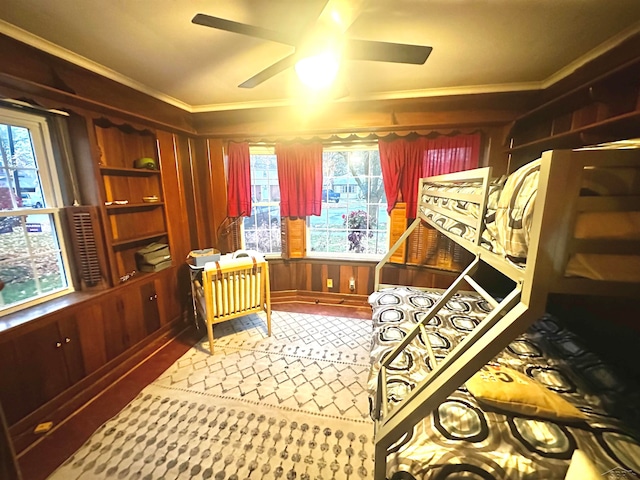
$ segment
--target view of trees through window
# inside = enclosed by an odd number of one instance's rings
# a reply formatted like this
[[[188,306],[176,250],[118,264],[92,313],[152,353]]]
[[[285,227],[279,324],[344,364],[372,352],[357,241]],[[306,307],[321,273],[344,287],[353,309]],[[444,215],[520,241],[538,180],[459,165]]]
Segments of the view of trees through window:
[[[380,255],[386,253],[388,246],[388,222],[387,205],[382,178],[379,154],[377,147],[360,147],[347,149],[327,150],[323,151],[323,194],[322,215],[308,217],[309,234],[308,239],[308,251],[314,253]]]
[[[264,254],[281,254],[281,234],[280,195],[276,157],[272,149],[252,149],[251,156],[251,179],[252,209],[250,217],[245,217],[243,222],[244,240],[244,248],[258,251]]]
[[[48,170],[44,169],[44,177],[41,163],[47,161],[46,157],[44,120],[23,114],[0,111],[0,277],[6,286],[0,293],[0,312],[65,289],[70,286],[56,229],[57,210],[48,206],[43,193],[43,181]]]
[[[378,256],[384,254],[388,247],[388,219],[386,198],[382,178],[378,147],[361,147],[338,150],[324,150],[323,155],[323,173],[322,212],[320,216],[310,216],[307,220],[308,230],[308,252],[318,254],[371,255]],[[281,254],[281,237],[280,196],[276,156],[271,150],[251,148],[251,172],[252,206],[251,216],[243,220],[244,248],[257,250],[265,254]]]

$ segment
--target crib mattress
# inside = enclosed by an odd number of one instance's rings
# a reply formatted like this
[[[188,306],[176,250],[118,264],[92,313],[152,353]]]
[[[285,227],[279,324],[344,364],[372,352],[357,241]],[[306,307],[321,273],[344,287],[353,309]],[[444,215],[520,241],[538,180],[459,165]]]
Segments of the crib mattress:
[[[587,420],[579,422],[554,421],[498,410],[482,405],[462,386],[393,446],[388,457],[387,478],[398,480],[448,478],[509,479],[564,479],[574,450],[581,449],[595,464],[597,469],[603,473],[615,468],[631,470],[640,475],[640,444],[635,433],[640,421],[640,414],[635,411],[640,399],[640,388],[623,380],[597,356],[586,350],[577,336],[566,329],[558,319],[546,315],[516,339],[492,362],[520,371],[559,394],[587,415]],[[439,292],[399,287],[385,289],[370,296],[374,326],[371,354],[372,365],[368,386],[373,407],[379,363],[426,313],[439,297]],[[470,294],[457,294],[425,329],[437,357],[445,355],[469,333],[490,310],[490,306],[480,297]],[[423,344],[425,340],[419,334],[409,348],[392,363],[388,372],[388,399],[391,410],[431,369]]]

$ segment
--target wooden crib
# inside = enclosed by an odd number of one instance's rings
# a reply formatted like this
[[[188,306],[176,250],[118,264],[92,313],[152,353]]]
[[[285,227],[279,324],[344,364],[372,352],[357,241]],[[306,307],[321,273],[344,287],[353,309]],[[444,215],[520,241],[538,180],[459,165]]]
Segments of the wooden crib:
[[[198,307],[206,321],[210,350],[213,355],[214,349],[213,325],[219,323],[263,310],[266,311],[268,336],[271,336],[271,308],[268,263],[264,258],[257,254],[253,255],[235,258],[224,256],[220,261],[207,263],[203,271],[201,288],[197,288]]]

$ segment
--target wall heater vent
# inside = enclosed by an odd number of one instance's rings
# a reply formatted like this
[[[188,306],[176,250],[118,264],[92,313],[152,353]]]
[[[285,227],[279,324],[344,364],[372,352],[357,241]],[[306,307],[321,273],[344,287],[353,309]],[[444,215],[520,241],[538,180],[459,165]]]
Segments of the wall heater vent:
[[[74,260],[78,276],[83,290],[88,289],[93,289],[106,286],[106,277],[105,252],[102,242],[102,231],[96,207],[70,207],[66,208],[72,242],[74,247]]]

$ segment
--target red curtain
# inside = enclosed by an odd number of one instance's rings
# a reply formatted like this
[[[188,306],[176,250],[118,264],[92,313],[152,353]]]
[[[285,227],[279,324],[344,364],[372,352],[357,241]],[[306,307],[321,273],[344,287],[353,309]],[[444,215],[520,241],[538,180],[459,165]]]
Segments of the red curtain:
[[[379,149],[382,173],[389,213],[397,203],[398,192],[402,193],[403,198],[407,205],[407,218],[415,218],[416,212],[418,181],[421,176],[421,172],[424,155],[424,137],[413,140],[399,139],[391,141],[379,141]]]
[[[451,137],[441,136],[434,139],[427,139],[425,147],[422,170],[422,176],[425,177],[461,171],[479,167],[481,136],[479,133],[470,135],[459,135]]]
[[[417,203],[419,178],[475,168],[479,166],[481,136],[479,133],[470,135],[459,135],[451,137],[442,136],[432,139],[421,137],[415,140],[399,139],[390,141],[380,140],[379,146],[382,174],[388,205],[389,213],[397,202],[398,192],[402,193],[403,198],[407,205],[407,218],[415,218]]]
[[[322,144],[318,143],[310,144],[277,144],[275,148],[281,199],[280,199],[281,216],[302,217],[313,215],[320,215],[322,199]]]
[[[251,200],[250,152],[248,143],[238,143],[230,142],[228,146],[228,178],[227,203],[228,217],[250,216],[252,207]]]

